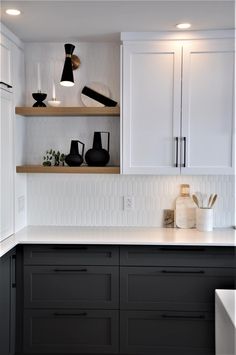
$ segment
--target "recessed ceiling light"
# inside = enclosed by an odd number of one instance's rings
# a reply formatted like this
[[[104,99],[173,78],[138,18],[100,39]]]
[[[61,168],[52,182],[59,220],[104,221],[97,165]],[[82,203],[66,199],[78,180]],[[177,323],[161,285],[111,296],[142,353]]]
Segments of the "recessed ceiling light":
[[[20,15],[21,11],[17,9],[7,9],[6,12],[9,16],[10,15],[15,16]]]
[[[176,27],[179,29],[187,29],[191,27],[191,24],[189,23],[179,23],[181,24],[177,24]]]

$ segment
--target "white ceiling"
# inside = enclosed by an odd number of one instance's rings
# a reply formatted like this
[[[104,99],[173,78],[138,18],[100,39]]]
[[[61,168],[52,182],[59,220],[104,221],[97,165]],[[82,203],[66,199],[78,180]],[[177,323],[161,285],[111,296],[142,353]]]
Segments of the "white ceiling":
[[[189,0],[181,1],[176,0],[168,1],[139,1],[135,0],[127,1],[117,1],[113,0],[101,1],[97,0],[75,1],[63,0],[39,1],[35,0],[21,1],[18,0],[14,1],[1,1],[1,21],[19,37],[24,41],[46,41],[50,42],[59,41],[102,41],[119,40],[119,33],[127,31],[176,31],[175,24],[182,22],[188,22],[192,23],[192,30],[227,29],[231,29],[235,27],[234,22],[234,1],[230,1],[226,0],[222,1]],[[11,17],[5,14],[5,8],[17,8],[21,10],[22,14],[17,17]]]

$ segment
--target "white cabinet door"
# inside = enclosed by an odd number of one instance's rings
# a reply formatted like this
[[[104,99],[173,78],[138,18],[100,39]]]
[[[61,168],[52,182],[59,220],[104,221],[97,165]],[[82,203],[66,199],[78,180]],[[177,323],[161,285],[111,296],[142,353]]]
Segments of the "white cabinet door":
[[[170,42],[168,43],[142,42],[140,43],[128,43],[123,46],[123,60],[122,129],[122,173],[127,174],[179,174],[178,162],[179,156],[179,151],[175,137],[180,137],[181,91],[181,44]]]
[[[233,173],[234,151],[233,145],[234,135],[234,113],[233,109],[234,99],[234,43],[229,40],[202,40],[184,44],[183,49],[183,75],[182,108],[182,137],[186,137],[186,147],[184,147],[184,142],[182,142],[182,161],[184,161],[184,156],[186,153],[186,167],[181,168],[181,174],[229,174]]]
[[[1,57],[0,63],[1,61],[0,70],[0,83],[11,87],[12,85],[12,77],[11,72],[12,74],[11,65],[11,43],[4,35],[0,34],[0,59]]]
[[[8,92],[3,89],[0,90],[1,96],[1,118],[0,132],[1,136],[0,147],[1,169],[0,174],[1,182],[0,191],[1,195],[0,218],[0,241],[6,238],[13,233],[14,230],[13,221],[14,223],[13,212],[13,172],[13,109],[12,94]]]

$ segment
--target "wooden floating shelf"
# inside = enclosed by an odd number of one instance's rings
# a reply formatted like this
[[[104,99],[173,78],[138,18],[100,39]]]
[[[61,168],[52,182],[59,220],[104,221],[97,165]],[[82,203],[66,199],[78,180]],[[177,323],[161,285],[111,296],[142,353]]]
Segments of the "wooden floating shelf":
[[[22,116],[119,116],[120,114],[120,110],[119,106],[115,106],[117,107],[16,107],[15,109],[15,113]]]
[[[31,165],[23,165],[21,166],[17,166],[16,168],[16,172],[19,173],[53,173],[86,174],[119,174],[120,172],[120,167],[118,166],[93,167],[87,166],[72,167],[64,166],[53,166]]]

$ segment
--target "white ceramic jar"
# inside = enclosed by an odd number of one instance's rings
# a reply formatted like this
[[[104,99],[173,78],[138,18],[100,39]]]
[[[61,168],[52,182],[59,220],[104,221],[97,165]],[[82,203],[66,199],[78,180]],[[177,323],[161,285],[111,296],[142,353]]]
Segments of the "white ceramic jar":
[[[213,229],[213,209],[211,208],[197,208],[196,211],[196,227],[198,231],[212,231]]]

